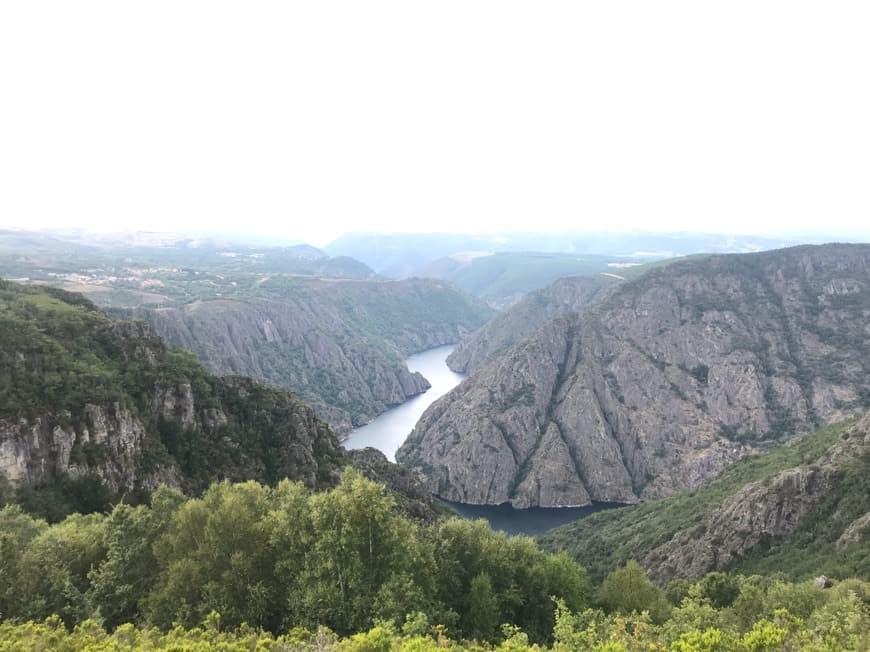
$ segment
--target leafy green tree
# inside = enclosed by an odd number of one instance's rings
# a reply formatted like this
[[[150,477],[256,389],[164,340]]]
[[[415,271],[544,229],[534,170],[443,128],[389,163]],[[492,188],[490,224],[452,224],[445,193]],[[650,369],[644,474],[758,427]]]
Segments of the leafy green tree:
[[[743,577],[739,578],[739,593],[733,602],[728,612],[729,616],[739,630],[748,629],[761,615],[765,613],[766,579],[757,575],[755,576]]]
[[[625,614],[648,611],[656,622],[661,622],[667,617],[668,605],[662,593],[648,578],[644,569],[635,560],[629,560],[624,567],[615,570],[606,577],[599,591],[599,600],[607,610]]]
[[[191,626],[202,621],[210,611],[217,611],[228,626],[235,626],[243,622],[256,626],[277,625],[281,605],[277,597],[280,593],[275,581],[274,565],[268,548],[269,533],[262,523],[271,505],[271,490],[254,482],[232,485],[225,483],[212,485],[202,498],[187,501],[174,514],[165,534],[154,546],[160,572],[155,588],[146,600],[145,611],[153,622],[165,626],[178,622]]]
[[[687,646],[689,640],[697,640],[700,649],[705,649],[701,644],[713,649],[712,644],[714,640],[721,643],[721,636],[710,634],[705,638],[701,633],[714,631],[720,634],[725,627],[721,613],[711,605],[707,599],[696,597],[702,592],[693,589],[692,596],[684,598],[680,606],[672,610],[668,619],[664,624],[662,629],[665,640],[675,645],[678,641],[682,641],[680,649],[692,649]],[[685,637],[693,632],[699,636]]]
[[[492,582],[488,574],[480,573],[472,579],[468,596],[468,604],[464,620],[464,630],[474,637],[483,640],[487,640],[493,637],[500,620],[500,615],[498,599],[493,589]]]
[[[862,601],[857,592],[853,591],[848,591],[841,595],[836,595],[812,614],[808,620],[808,625],[811,629],[815,639],[821,642],[830,650],[859,650],[863,644],[870,645],[870,605],[866,601]]]
[[[344,472],[341,484],[332,491],[312,496],[310,500],[311,508],[312,542],[303,576],[306,588],[299,606],[304,623],[323,623],[340,632],[359,631],[372,624],[372,605],[378,603],[379,594],[383,605],[388,599],[380,593],[387,582],[405,575],[430,595],[432,591],[431,576],[427,576],[427,555],[421,548],[416,527],[396,512],[394,500],[383,487],[366,479],[351,467]],[[417,592],[411,587],[410,595]]]
[[[54,614],[59,616],[68,624],[79,623],[91,615],[86,595],[89,585],[88,576],[91,569],[99,564],[104,555],[103,536],[106,517],[96,514],[84,515],[74,514],[58,524],[42,530],[30,543],[21,558],[18,589],[24,606],[20,615],[30,618],[42,619]]]
[[[7,617],[23,614],[27,608],[21,588],[24,581],[22,563],[24,556],[33,541],[47,530],[48,526],[45,521],[36,519],[24,513],[19,506],[11,505],[0,509],[0,620]]]
[[[105,523],[102,544],[105,550],[105,556],[99,565],[90,571],[87,599],[92,609],[99,613],[108,627],[113,628],[125,622],[133,622],[141,613],[143,601],[152,588],[156,578],[157,560],[153,552],[154,544],[165,532],[175,511],[183,498],[179,492],[163,488],[156,493],[152,502],[153,509],[145,506],[133,507],[122,504],[115,506]]]
[[[825,597],[822,590],[814,586],[812,580],[799,583],[793,583],[781,580],[777,580],[768,587],[765,600],[765,614],[771,617],[777,609],[785,609],[791,614],[805,619],[824,602]]]
[[[676,578],[669,582],[665,590],[665,596],[669,603],[674,606],[679,606],[688,595],[691,588],[694,584],[692,581],[684,578]]]
[[[740,592],[739,578],[735,576],[720,572],[712,572],[703,577],[699,583],[700,595],[704,598],[708,600],[711,605],[717,609],[730,606],[738,596]]]

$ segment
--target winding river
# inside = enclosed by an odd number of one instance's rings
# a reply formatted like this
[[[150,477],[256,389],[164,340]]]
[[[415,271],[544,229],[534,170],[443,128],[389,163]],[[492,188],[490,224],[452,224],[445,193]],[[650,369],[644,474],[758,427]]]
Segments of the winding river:
[[[407,366],[412,371],[418,371],[430,381],[432,387],[424,393],[384,413],[365,426],[355,429],[344,443],[344,447],[350,449],[373,447],[383,452],[391,461],[395,461],[395,453],[413,429],[427,407],[459,384],[463,380],[464,375],[453,372],[446,366],[446,359],[455,347],[448,345],[428,350],[407,359]],[[492,528],[512,534],[534,535],[578,519],[589,514],[611,506],[603,503],[577,508],[545,508],[515,509],[508,504],[495,506],[462,504],[442,501],[463,517],[472,519],[485,518]]]
[[[395,453],[408,436],[427,407],[459,384],[466,376],[450,371],[445,361],[454,348],[451,344],[428,350],[410,357],[405,361],[411,372],[420,372],[431,384],[431,389],[382,414],[368,424],[353,430],[344,444],[344,448],[351,449],[373,447],[384,453],[390,461],[395,461]]]

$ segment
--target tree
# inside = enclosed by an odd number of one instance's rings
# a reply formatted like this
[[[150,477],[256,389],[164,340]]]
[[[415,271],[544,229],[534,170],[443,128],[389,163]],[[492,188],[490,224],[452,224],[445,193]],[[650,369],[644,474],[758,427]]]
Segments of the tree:
[[[303,578],[305,589],[298,606],[303,624],[324,624],[341,633],[363,630],[373,624],[372,604],[379,604],[388,609],[392,595],[402,587],[410,589],[408,595],[417,594],[416,585],[430,596],[434,590],[426,553],[421,548],[416,527],[395,511],[395,502],[382,485],[373,483],[348,466],[339,485],[334,490],[311,496],[311,545],[307,555]],[[406,612],[421,606],[411,604]],[[382,593],[382,588],[389,582],[391,586]]]
[[[634,560],[629,560],[624,567],[613,571],[605,578],[599,593],[599,600],[607,610],[626,614],[647,611],[656,622],[661,622],[667,617],[668,605],[661,591],[650,582],[644,569]]]
[[[224,483],[212,485],[202,498],[188,500],[173,516],[164,536],[157,541],[154,548],[160,571],[156,585],[146,602],[145,612],[156,625],[170,626],[174,621],[191,626],[200,623],[212,610],[220,613],[224,623],[233,627],[245,622],[253,626],[276,627],[283,608],[268,544],[269,534],[264,525],[265,517],[273,503],[273,491],[255,481],[232,485]]]
[[[18,589],[24,609],[17,615],[38,619],[42,619],[54,614],[60,616],[68,625],[80,622],[90,616],[90,609],[85,595],[89,585],[88,576],[90,570],[100,562],[104,555],[103,536],[105,517],[97,514],[86,515],[73,514],[60,523],[45,529],[31,541],[21,558]]]
[[[32,541],[48,529],[47,522],[35,519],[24,513],[19,506],[8,506],[0,509],[0,620],[21,614],[27,606],[23,599],[21,588],[23,579],[22,560]]]
[[[699,583],[699,587],[701,595],[708,600],[714,608],[719,609],[730,606],[740,593],[739,577],[720,572],[711,572],[704,577]]]
[[[464,628],[471,636],[483,640],[488,640],[495,635],[500,616],[498,600],[493,589],[492,582],[488,574],[482,573],[472,578],[468,598],[468,604],[465,616]]]

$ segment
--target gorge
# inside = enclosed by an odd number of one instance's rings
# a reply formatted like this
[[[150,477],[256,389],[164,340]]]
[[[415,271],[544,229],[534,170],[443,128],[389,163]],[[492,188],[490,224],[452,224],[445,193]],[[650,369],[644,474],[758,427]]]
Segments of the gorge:
[[[378,416],[367,425],[354,429],[343,443],[344,447],[350,451],[368,448],[378,449],[391,461],[395,461],[395,452],[401,446],[420,418],[429,406],[461,383],[465,376],[451,370],[447,365],[447,361],[456,348],[452,344],[434,348],[409,357],[405,362],[410,373],[419,373],[428,380],[431,386],[428,390]],[[476,505],[441,501],[463,518],[487,520],[491,528],[511,534],[535,535],[576,520],[612,505],[601,503],[580,507],[534,507],[526,509],[517,509],[508,504],[496,505]]]
[[[734,461],[865,409],[870,401],[867,297],[870,292],[870,246],[834,244],[798,247],[769,252],[681,260],[617,286],[607,297],[584,310],[556,317],[489,362],[471,378],[429,408],[397,455],[398,462],[421,469],[435,494],[458,502],[495,505],[510,501],[515,507],[585,505],[598,501],[629,503],[659,498],[702,485]]]

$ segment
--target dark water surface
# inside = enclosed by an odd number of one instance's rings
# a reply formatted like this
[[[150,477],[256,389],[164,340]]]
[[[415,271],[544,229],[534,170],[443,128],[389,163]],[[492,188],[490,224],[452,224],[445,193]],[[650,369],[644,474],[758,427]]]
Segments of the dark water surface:
[[[343,445],[348,449],[372,447],[382,451],[390,461],[395,461],[395,453],[410,433],[423,413],[432,403],[455,387],[464,379],[464,375],[452,372],[446,365],[446,359],[454,347],[450,345],[432,349],[408,358],[406,362],[410,371],[419,371],[433,386],[424,393],[384,413],[365,426],[353,430]],[[493,529],[512,534],[535,535],[586,516],[599,510],[617,506],[609,503],[598,503],[584,507],[515,509],[508,504],[493,506],[473,505],[441,501],[457,512],[461,517],[472,519],[485,518]]]
[[[456,511],[462,518],[473,519],[486,518],[492,529],[503,531],[509,534],[538,535],[551,529],[577,520],[595,512],[620,506],[612,503],[594,503],[588,506],[580,507],[515,509],[508,503],[496,506],[455,503],[438,499],[444,504]]]

